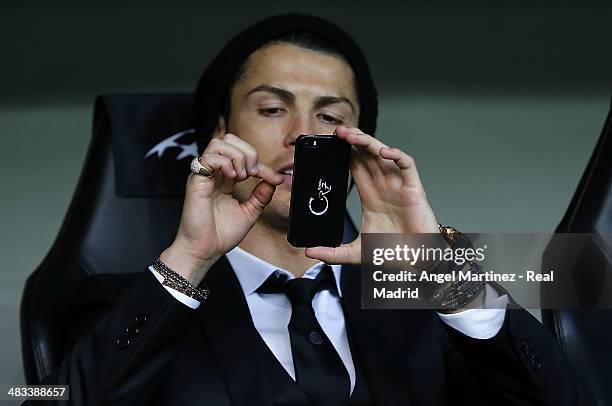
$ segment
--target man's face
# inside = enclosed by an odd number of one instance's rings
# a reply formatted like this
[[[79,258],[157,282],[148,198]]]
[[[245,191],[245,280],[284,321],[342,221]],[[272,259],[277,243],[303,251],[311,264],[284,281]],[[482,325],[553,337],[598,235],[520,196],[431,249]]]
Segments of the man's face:
[[[292,175],[295,139],[301,134],[332,134],[337,125],[358,126],[359,108],[352,70],[346,62],[338,57],[288,44],[279,43],[269,45],[255,51],[248,59],[245,72],[236,83],[231,93],[230,118],[224,131],[233,133],[247,142],[257,150],[260,162],[285,175],[284,182],[278,186],[271,202],[263,212],[261,219],[276,227],[286,228],[288,223]],[[241,201],[245,200],[260,179],[251,178],[237,184],[234,195]]]

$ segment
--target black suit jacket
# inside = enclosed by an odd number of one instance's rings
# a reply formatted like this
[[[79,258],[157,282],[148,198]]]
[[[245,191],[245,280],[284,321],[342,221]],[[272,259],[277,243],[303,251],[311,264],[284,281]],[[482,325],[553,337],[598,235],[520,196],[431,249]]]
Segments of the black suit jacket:
[[[46,384],[69,384],[71,403],[81,405],[137,405],[142,404],[239,406],[270,405],[274,385],[264,372],[261,339],[253,324],[244,295],[227,259],[223,256],[206,275],[206,282],[211,292],[209,299],[196,310],[192,310],[172,297],[148,270],[133,274],[99,275],[87,277],[82,284],[74,306],[74,345],[59,368],[46,380]],[[499,334],[488,340],[472,339],[445,325],[433,310],[362,310],[360,304],[360,275],[357,267],[343,266],[341,279],[342,299],[350,332],[352,354],[360,360],[373,398],[378,405],[509,404],[585,405],[595,403],[589,389],[575,373],[551,336],[537,320],[524,310],[507,310],[505,323]]]

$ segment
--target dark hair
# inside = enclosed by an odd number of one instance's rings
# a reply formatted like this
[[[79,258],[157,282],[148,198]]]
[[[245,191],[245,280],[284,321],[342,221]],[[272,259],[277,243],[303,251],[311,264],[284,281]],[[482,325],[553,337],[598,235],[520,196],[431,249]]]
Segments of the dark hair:
[[[352,69],[360,106],[359,128],[371,135],[375,134],[378,109],[377,92],[365,57],[359,46],[351,36],[336,25],[319,17],[295,13],[275,16],[265,19],[245,29],[227,43],[202,74],[194,96],[194,121],[199,150],[203,151],[210,140],[220,116],[226,116],[229,112],[228,106],[230,91],[245,69],[245,62],[254,51],[271,42],[289,42],[305,48],[343,57]]]
[[[348,60],[344,53],[332,42],[320,36],[310,32],[294,32],[271,40],[260,47],[259,49],[275,44],[289,44],[313,51],[320,52],[324,54],[340,58],[348,64]],[[228,84],[227,91],[225,98],[226,103],[223,112],[223,116],[227,125],[231,112],[231,94],[235,85],[247,70],[248,56],[238,68]],[[359,102],[359,95],[358,88],[355,83],[355,88]]]

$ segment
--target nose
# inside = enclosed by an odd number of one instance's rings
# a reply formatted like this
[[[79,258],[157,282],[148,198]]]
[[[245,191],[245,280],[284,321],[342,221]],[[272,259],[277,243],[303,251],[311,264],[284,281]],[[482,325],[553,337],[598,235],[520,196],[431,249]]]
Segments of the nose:
[[[304,134],[315,134],[316,132],[315,126],[316,122],[315,122],[314,118],[310,117],[306,114],[296,114],[289,127],[286,133],[286,137],[285,142],[287,146],[293,146],[298,136]]]

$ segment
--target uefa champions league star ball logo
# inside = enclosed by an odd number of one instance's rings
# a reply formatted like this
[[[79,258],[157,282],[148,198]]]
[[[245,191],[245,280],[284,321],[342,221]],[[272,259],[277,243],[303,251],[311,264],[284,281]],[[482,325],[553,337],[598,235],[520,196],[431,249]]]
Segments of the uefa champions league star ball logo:
[[[180,160],[187,158],[199,157],[197,143],[194,141],[188,144],[179,143],[179,141],[183,136],[194,133],[196,129],[189,129],[172,135],[166,138],[157,144],[145,154],[144,159],[156,155],[158,159],[163,156],[165,151],[171,148],[180,148],[181,150],[177,155],[175,159]]]
[[[309,201],[308,206],[311,213],[315,215],[322,215],[328,210],[329,204],[328,199],[326,195],[331,191],[331,186],[328,186],[324,180],[319,179],[317,191],[317,198],[310,197]]]

